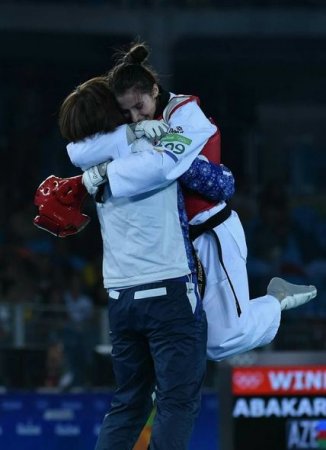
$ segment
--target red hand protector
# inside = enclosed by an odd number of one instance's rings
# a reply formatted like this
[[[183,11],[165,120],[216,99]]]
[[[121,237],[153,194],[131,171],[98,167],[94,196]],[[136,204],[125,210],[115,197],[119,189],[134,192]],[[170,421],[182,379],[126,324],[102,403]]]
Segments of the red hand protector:
[[[33,219],[33,223],[38,227],[45,230],[54,235],[60,237],[64,237],[76,234],[84,228],[88,224],[90,220],[89,216],[81,213],[81,208],[88,193],[82,183],[82,175],[64,179],[51,175],[40,184],[36,191],[34,199],[34,203],[39,209],[39,214]]]

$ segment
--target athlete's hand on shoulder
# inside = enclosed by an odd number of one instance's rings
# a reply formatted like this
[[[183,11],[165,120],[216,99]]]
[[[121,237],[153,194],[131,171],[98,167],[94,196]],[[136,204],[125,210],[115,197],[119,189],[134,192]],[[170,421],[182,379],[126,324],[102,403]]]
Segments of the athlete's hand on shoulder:
[[[169,125],[165,122],[161,120],[145,120],[135,124],[134,131],[136,138],[140,138],[144,136],[153,142],[159,141],[161,139],[167,134],[169,129]]]
[[[107,181],[107,173],[106,169],[107,169],[108,162],[105,162],[90,168],[85,171],[82,176],[82,182],[90,195],[96,195],[99,186]]]

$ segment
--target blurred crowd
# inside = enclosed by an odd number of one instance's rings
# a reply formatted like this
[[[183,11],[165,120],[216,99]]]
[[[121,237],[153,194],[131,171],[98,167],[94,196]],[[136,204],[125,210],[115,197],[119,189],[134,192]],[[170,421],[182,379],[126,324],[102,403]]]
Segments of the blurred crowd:
[[[49,89],[47,72],[26,64],[18,69],[9,65],[0,71],[0,152],[4,169],[0,189],[0,197],[2,208],[0,219],[0,346],[8,348],[15,342],[15,320],[13,316],[14,306],[21,304],[31,305],[30,309],[25,309],[23,319],[26,327],[24,339],[28,345],[47,347],[49,351],[47,372],[44,381],[45,385],[60,383],[62,375],[70,374],[61,382],[82,385],[86,380],[89,368],[92,349],[99,341],[96,310],[106,306],[106,294],[102,286],[101,265],[102,252],[98,226],[92,201],[86,201],[83,211],[91,217],[91,222],[82,234],[61,240],[34,226],[33,219],[37,213],[33,200],[36,189],[45,178],[52,174],[63,177],[72,176],[78,173],[70,164],[65,152],[65,144],[58,132],[56,113],[68,87],[62,86],[59,78],[57,85],[55,71],[52,78],[53,86]]]
[[[301,284],[315,284],[319,289],[319,296],[318,301],[309,303],[302,308],[298,308],[288,313],[292,316],[302,315],[308,317],[318,316],[326,318],[326,220],[312,205],[295,204],[281,180],[276,179],[268,182],[264,185],[256,197],[251,199],[251,204],[247,208],[246,213],[239,204],[240,212],[245,213],[244,223],[249,251],[247,264],[253,298],[261,294],[272,276],[278,276],[286,278],[290,282]],[[238,198],[234,197],[236,204],[242,201],[238,192]]]
[[[37,210],[32,201],[36,188],[50,174],[65,177],[79,173],[69,163],[65,150],[65,144],[58,133],[57,112],[61,101],[72,87],[68,78],[64,83],[54,69],[49,83],[47,70],[25,65],[0,69],[0,152],[2,156],[0,194],[2,213],[0,217],[0,347],[8,347],[13,339],[13,323],[8,306],[24,303],[33,305],[31,316],[24,316],[24,320],[29,321],[28,338],[31,343],[47,346],[44,386],[68,385],[72,383],[82,385],[87,382],[94,345],[99,344],[98,328],[94,319],[96,310],[106,306],[107,297],[102,285],[102,271],[101,267],[102,251],[98,224],[96,220],[94,206],[90,199],[85,205],[84,212],[91,216],[91,223],[77,236],[59,239],[35,227],[32,222]],[[275,180],[265,184],[256,195],[249,194],[240,184],[232,204],[239,213],[245,227],[249,252],[248,267],[252,297],[264,294],[269,278],[279,275],[296,283],[315,284],[319,290],[318,299],[299,309],[288,313],[287,318],[290,324],[300,316],[316,321],[326,320],[326,221],[320,212],[311,206],[293,205],[285,186]],[[38,307],[49,307],[42,310],[42,322],[38,321],[38,328],[34,327],[33,316]],[[317,335],[319,345],[324,349],[326,340]],[[307,336],[306,347],[313,346],[312,337]],[[290,339],[285,339],[282,345],[289,345]]]
[[[234,205],[242,218],[247,240],[248,252],[247,265],[251,298],[255,298],[265,293],[267,284],[273,276],[279,276],[293,283],[315,285],[319,291],[316,299],[301,307],[284,312],[282,316],[282,324],[272,346],[276,350],[320,350],[326,348],[326,221],[321,209],[324,213],[324,207],[318,208],[308,201],[298,202],[295,196],[290,195],[282,180],[276,179],[267,182],[256,196],[251,196],[244,190],[239,189],[233,200]]]

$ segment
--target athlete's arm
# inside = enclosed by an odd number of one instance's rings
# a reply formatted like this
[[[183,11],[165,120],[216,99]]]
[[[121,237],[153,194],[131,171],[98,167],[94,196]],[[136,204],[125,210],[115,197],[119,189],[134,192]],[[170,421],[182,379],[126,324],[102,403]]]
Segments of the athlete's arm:
[[[69,143],[66,148],[67,148],[68,155],[73,165],[77,166],[83,170],[87,170],[91,167],[110,160],[123,157],[130,154],[130,145],[135,138],[135,136],[127,125],[120,125],[115,131],[108,133],[99,133],[76,143]]]
[[[169,123],[171,132],[161,140],[160,153],[154,150],[130,155],[130,148],[125,126],[121,126],[113,133],[99,135],[85,140],[81,143],[67,145],[67,150],[72,163],[85,170],[106,160],[113,159],[107,168],[107,174],[110,185],[112,196],[117,197],[129,197],[163,187],[176,179],[186,171],[200,152],[207,141],[216,131],[216,127],[205,116],[194,100],[176,110],[170,118]],[[175,128],[179,133],[174,133]]]
[[[92,167],[105,162],[126,156],[130,154],[130,145],[138,138],[144,137],[153,142],[162,138],[167,133],[169,126],[165,122],[156,120],[145,120],[138,123],[118,126],[115,131],[107,133],[98,133],[78,142],[68,144],[67,149],[68,155],[72,163],[83,170],[86,170]]]
[[[208,120],[195,101],[186,104],[175,111],[170,118],[169,123],[171,132],[160,141],[160,151],[148,151],[129,155],[128,157],[114,160],[107,168],[107,173],[110,185],[112,195],[115,197],[128,197],[150,191],[164,186],[175,180],[188,170],[194,160],[199,154],[209,138],[216,132],[217,128]],[[179,130],[175,134],[173,130]]]
[[[232,197],[235,191],[235,181],[232,172],[227,167],[222,164],[217,164],[204,160],[199,155],[195,160],[190,167],[179,179],[182,185],[188,189],[197,193],[209,200],[216,201],[228,200]]]

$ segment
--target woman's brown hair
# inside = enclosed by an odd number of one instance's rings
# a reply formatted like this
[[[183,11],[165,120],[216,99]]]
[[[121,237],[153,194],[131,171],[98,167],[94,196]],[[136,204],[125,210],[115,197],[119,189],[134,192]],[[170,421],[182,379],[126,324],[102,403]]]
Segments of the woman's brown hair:
[[[109,71],[107,76],[110,87],[115,96],[123,95],[128,89],[136,89],[143,93],[151,93],[154,84],[159,84],[158,74],[146,63],[146,61],[149,55],[149,50],[146,44],[138,42],[139,43],[132,44],[128,52],[122,52],[118,53],[119,59],[116,65]]]
[[[108,85],[108,79],[104,76],[100,76],[91,79],[81,84],[65,98],[60,108],[59,117],[59,126],[62,136],[70,142],[74,142],[82,140],[94,134],[113,131],[121,124],[126,123],[113,94]]]

